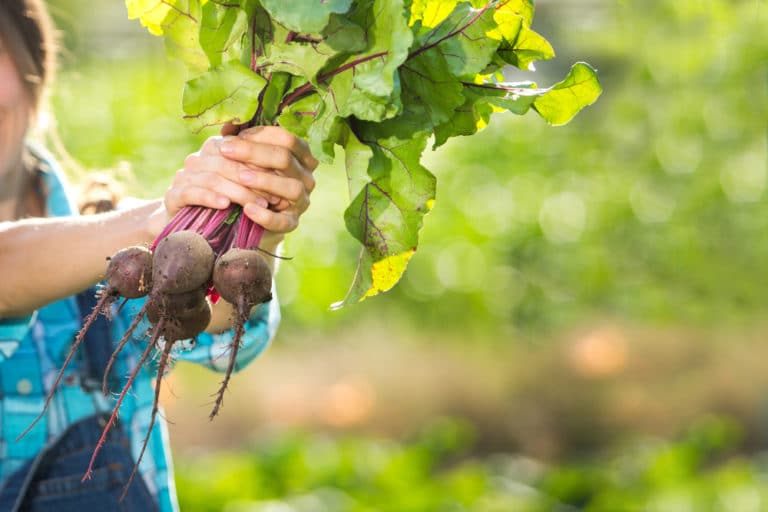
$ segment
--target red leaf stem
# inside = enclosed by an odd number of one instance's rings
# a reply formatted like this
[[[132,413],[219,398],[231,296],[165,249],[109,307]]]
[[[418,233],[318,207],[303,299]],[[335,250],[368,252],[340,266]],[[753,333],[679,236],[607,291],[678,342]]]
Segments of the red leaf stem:
[[[339,68],[318,77],[318,82],[325,82],[334,76],[342,72],[368,61],[387,55],[388,51],[383,51],[350,62]],[[278,116],[284,108],[296,101],[306,94],[310,93],[315,87],[309,82],[308,82],[295,90],[283,100],[278,108]]]

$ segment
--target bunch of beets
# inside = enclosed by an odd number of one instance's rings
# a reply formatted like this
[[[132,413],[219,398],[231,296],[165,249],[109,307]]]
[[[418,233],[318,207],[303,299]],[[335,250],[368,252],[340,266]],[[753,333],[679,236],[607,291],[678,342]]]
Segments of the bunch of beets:
[[[234,331],[226,372],[216,396],[210,418],[217,415],[235,365],[237,354],[252,308],[271,299],[272,274],[259,246],[264,229],[242,213],[241,207],[234,205],[222,211],[190,205],[179,211],[149,248],[138,246],[124,248],[109,258],[105,276],[106,287],[102,288],[96,305],[83,324],[46,398],[43,410],[19,438],[23,437],[44,415],[67,367],[92,324],[99,314],[109,315],[113,304],[122,298],[126,300],[147,297],[146,301],[115,348],[105,369],[103,384],[103,394],[108,395],[107,378],[119,353],[132,338],[132,334],[145,315],[152,326],[147,345],[120,392],[109,419],[95,448],[83,480],[90,478],[97,455],[116,419],[121,405],[143,365],[155,351],[160,353],[151,418],[141,451],[123,493],[125,494],[137,471],[156,419],[161,386],[175,342],[195,337],[207,327],[212,317],[211,305],[221,298],[233,305],[235,310]]]

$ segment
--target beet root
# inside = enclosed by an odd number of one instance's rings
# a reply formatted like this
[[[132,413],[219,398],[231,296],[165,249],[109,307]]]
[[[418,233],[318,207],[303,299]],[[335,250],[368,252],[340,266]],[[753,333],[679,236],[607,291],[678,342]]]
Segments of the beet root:
[[[213,280],[214,286],[223,299],[235,305],[240,313],[250,309],[254,306],[271,299],[271,290],[272,278],[271,271],[264,257],[255,250],[232,248],[222,255],[217,261],[213,271]]]
[[[162,315],[155,325],[155,329],[159,329],[161,335],[167,343],[193,338],[199,334],[207,327],[211,320],[212,314],[210,305],[205,299],[194,309],[188,310],[186,315],[180,316]]]
[[[155,332],[146,347],[129,376],[117,400],[110,417],[103,429],[102,434],[95,447],[90,460],[89,465],[82,479],[83,482],[91,478],[96,458],[106,439],[108,433],[116,421],[118,412],[125,397],[131,388],[135,379],[155,348],[158,340],[159,333]]]
[[[121,250],[109,259],[105,277],[108,293],[130,299],[142,297],[148,293],[152,286],[152,254],[147,248],[139,246],[132,246]]]
[[[156,419],[158,413],[160,392],[162,385],[162,381],[169,363],[173,343],[166,341],[158,366],[155,387],[155,392],[152,411],[149,425],[147,427],[147,432],[143,441],[142,448],[137,458],[131,473],[125,485],[120,498],[121,503],[127,493],[132,482],[135,477],[148,444]]]
[[[202,303],[206,302],[206,289],[201,288],[178,294],[158,294],[151,296],[148,302],[148,319],[154,325],[156,325],[161,316],[176,317],[187,317],[196,313],[202,307]]]
[[[235,332],[231,346],[229,360],[225,375],[217,392],[213,409],[209,416],[212,420],[217,414],[223,402],[223,398],[232,374],[235,369],[237,355],[245,329],[245,324],[249,318],[251,309],[255,306],[271,299],[271,291],[272,277],[270,269],[262,255],[255,250],[231,248],[217,260],[213,273],[213,282],[214,286],[223,299],[233,304],[236,309],[235,317],[233,322]]]
[[[213,250],[205,238],[201,235],[192,231],[179,231],[171,234],[159,242],[154,250],[152,279],[153,283],[153,290],[159,293],[174,294],[187,292],[204,286],[210,279],[215,257]]]

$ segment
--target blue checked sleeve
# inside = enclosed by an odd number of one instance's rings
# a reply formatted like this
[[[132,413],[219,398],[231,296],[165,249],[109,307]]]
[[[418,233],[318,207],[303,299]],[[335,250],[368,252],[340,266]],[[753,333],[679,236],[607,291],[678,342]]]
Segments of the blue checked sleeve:
[[[26,336],[35,320],[36,312],[35,313],[24,317],[0,319],[0,363],[12,357],[18,348],[20,343]]]
[[[239,371],[245,367],[267,348],[274,336],[280,321],[280,312],[278,300],[275,296],[270,302],[259,305],[254,311],[245,326],[245,330],[237,356],[235,371]],[[226,370],[229,359],[229,352],[234,336],[234,330],[231,329],[220,334],[214,335],[206,333],[201,333],[193,344],[189,341],[183,343],[184,350],[178,351],[178,360],[189,361],[206,366],[215,371],[222,372]]]

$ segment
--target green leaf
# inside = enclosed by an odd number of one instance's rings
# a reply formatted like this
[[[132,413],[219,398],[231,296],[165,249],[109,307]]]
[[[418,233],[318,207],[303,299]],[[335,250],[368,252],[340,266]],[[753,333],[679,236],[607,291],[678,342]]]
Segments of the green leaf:
[[[269,50],[268,60],[271,69],[302,76],[308,80],[314,82],[317,75],[320,70],[336,52],[331,50],[324,53],[322,48],[318,48],[317,45],[292,43],[274,43]]]
[[[257,122],[268,124],[272,124],[283,97],[290,85],[292,74],[275,71],[270,74],[268,82],[262,94],[260,118]]]
[[[349,15],[355,24],[362,28],[367,44],[365,50],[346,60],[337,62],[336,70],[326,76],[327,83],[317,85],[323,90],[323,107],[316,121],[324,125],[318,130],[312,130],[312,136],[316,141],[309,140],[312,148],[321,149],[323,158],[333,158],[333,144],[327,141],[321,142],[317,139],[322,133],[333,133],[334,116],[342,118],[353,117],[364,120],[379,121],[392,117],[400,111],[400,90],[396,72],[398,67],[408,57],[408,48],[412,39],[406,21],[402,0],[387,1],[377,0],[371,2],[359,2]]]
[[[223,124],[229,122],[240,124],[248,122],[254,115],[258,106],[258,96],[265,84],[265,80],[237,61],[231,61],[214,68],[200,76],[187,82],[183,94],[183,106],[184,118],[188,120],[193,129],[198,131],[207,126]]]
[[[351,53],[363,51],[367,45],[366,36],[362,27],[343,17],[336,15],[332,15],[328,24],[323,31],[324,41],[330,48],[339,52]]]
[[[473,93],[481,97],[481,99],[491,105],[518,115],[526,114],[536,98],[546,93],[549,89],[538,89],[535,83],[531,82],[502,82],[494,84],[482,84],[495,86],[486,88],[478,87],[472,87]]]
[[[361,301],[366,298],[388,290],[398,282],[418,244],[418,236],[424,216],[430,210],[435,194],[435,177],[418,162],[425,146],[428,132],[406,140],[395,137],[372,140],[360,139],[362,143],[368,145],[372,152],[367,171],[369,182],[364,185],[345,212],[345,220],[348,230],[363,245],[353,283],[346,297],[333,307],[339,307]],[[368,124],[370,131],[375,133],[375,125]],[[352,159],[359,164],[363,158]]]
[[[193,74],[199,74],[209,68],[208,58],[200,47],[199,22],[201,15],[200,0],[126,0],[125,4],[128,11],[128,18],[133,19],[138,18],[151,34],[165,36],[165,47],[169,57],[181,60]]]
[[[244,47],[250,44],[247,40],[248,24],[248,18],[246,12],[239,8],[239,4],[231,4],[209,1],[203,6],[200,24],[200,45],[208,57],[211,66],[215,66],[233,58],[239,59]]]
[[[201,8],[199,0],[173,0],[174,7],[164,22],[163,27],[167,52],[171,57],[176,58],[185,63],[190,73],[195,74],[201,73],[208,69],[209,65],[208,59],[200,45],[199,36],[199,20],[201,16]]]
[[[328,124],[328,116],[350,117],[370,121],[380,121],[395,116],[400,110],[400,86],[396,69],[407,59],[412,36],[408,27],[402,0],[376,0],[356,4],[355,9],[349,15],[352,21],[363,29],[367,43],[366,50],[338,63],[336,70],[327,77],[328,83],[324,88],[329,92],[324,97],[323,123]],[[329,147],[324,145],[324,154],[329,155]]]
[[[533,64],[536,61],[554,58],[555,54],[554,50],[548,41],[543,37],[534,31],[524,26],[519,33],[517,38],[511,49],[510,58],[508,62],[523,70],[535,71]]]
[[[380,121],[393,117],[401,110],[399,81],[394,82],[395,88],[391,94],[386,96],[379,96],[356,86],[355,77],[352,72],[339,74],[332,79],[328,87],[330,101],[328,107],[336,112],[339,117],[354,117],[361,120],[372,121]]]
[[[464,26],[471,22],[469,26],[456,35],[445,40],[438,44],[436,50],[442,54],[452,74],[457,77],[470,77],[484,70],[491,61],[499,46],[500,40],[490,38],[487,34],[496,28],[493,9],[489,9],[484,12],[476,19],[477,13],[470,10],[469,4],[461,4],[445,22],[453,25]]]
[[[441,53],[429,51],[421,54],[411,59],[401,67],[400,73],[402,85],[403,114],[387,122],[391,124],[399,124],[407,125],[414,132],[426,129],[432,131],[434,127],[445,122],[452,117],[455,108],[463,104],[465,100],[462,94],[462,85],[451,73],[447,63]]]
[[[504,9],[498,9],[493,13],[493,18],[496,28],[488,32],[488,36],[496,40],[504,41],[504,48],[511,50],[512,44],[516,41],[521,30],[523,29],[525,22],[524,18],[515,12]]]
[[[347,122],[344,118],[339,116],[335,100],[333,91],[326,91],[320,95],[321,100],[316,115],[307,132],[310,148],[315,157],[323,163],[332,163],[335,155],[334,146],[341,141],[345,129],[347,129]]]
[[[453,12],[458,0],[413,0],[411,7],[409,25],[413,25],[419,21],[422,27],[431,28],[436,26],[448,17]]]
[[[346,13],[352,4],[352,0],[262,0],[261,4],[277,22],[291,30],[303,34],[312,34],[319,33],[327,26],[331,13]]]
[[[161,0],[126,0],[126,6],[129,19],[138,19],[153,35],[162,35],[163,31],[162,26],[169,13],[173,10],[174,2],[164,2]]]
[[[472,135],[487,124],[494,109],[485,101],[478,101],[478,96],[470,93],[465,93],[466,98],[464,103],[455,109],[451,118],[435,127],[435,140],[433,149],[438,147],[446,142],[448,138],[461,135]]]
[[[315,120],[316,115],[322,104],[322,99],[317,93],[301,98],[301,99],[284,109],[277,119],[277,123],[284,128],[296,135],[303,138],[307,138],[309,133],[309,129]]]
[[[274,41],[274,36],[275,28],[272,20],[267,11],[259,4],[251,0],[240,0],[246,5],[247,17],[251,24],[250,28],[253,40],[253,47],[251,50],[255,58],[266,55],[270,46]]]
[[[536,97],[546,93],[546,90],[537,89],[533,82],[506,83],[495,83],[491,82],[478,84],[466,83],[462,93],[465,98],[465,103],[455,109],[452,117],[444,123],[435,127],[435,148],[441,145],[450,137],[462,135],[472,135],[487,125],[494,110],[498,111],[506,110],[515,114],[522,115],[528,111]]]
[[[534,100],[533,107],[547,122],[553,125],[562,125],[568,122],[583,108],[594,103],[603,91],[595,70],[588,64],[580,62],[573,65],[565,79],[552,87],[543,95]]]
[[[403,0],[376,0],[371,3],[361,2],[357,10],[352,14],[353,20],[363,29],[368,45],[365,50],[345,61],[339,67],[352,66],[353,71],[354,88],[379,98],[389,98],[396,89],[397,68],[408,58],[409,49],[413,40],[413,36],[407,24],[407,15]]]
[[[166,50],[170,57],[179,59],[186,64],[192,74],[198,74],[206,70],[209,65],[208,58],[200,47],[199,34],[199,20],[201,16],[201,8],[199,0],[125,0],[128,13],[130,19],[139,18],[140,22],[154,35],[164,35]]]
[[[342,141],[344,149],[345,159],[345,166],[347,175],[349,194],[350,199],[357,197],[365,186],[369,181],[368,174],[368,168],[373,155],[373,151],[370,146],[361,142],[357,137],[352,130],[346,130]]]
[[[530,27],[533,21],[534,15],[534,4],[533,0],[510,0],[503,3],[497,10],[499,13],[504,14],[510,13],[520,17],[523,21],[524,26]]]

